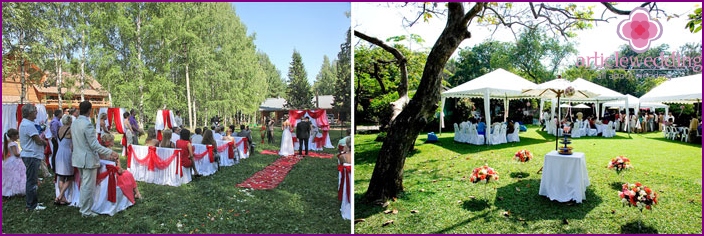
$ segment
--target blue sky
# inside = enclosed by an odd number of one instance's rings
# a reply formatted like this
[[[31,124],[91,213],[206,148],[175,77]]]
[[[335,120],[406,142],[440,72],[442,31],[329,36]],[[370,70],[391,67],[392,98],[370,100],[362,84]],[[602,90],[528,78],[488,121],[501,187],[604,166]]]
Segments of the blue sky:
[[[345,12],[350,12],[350,3],[232,3],[235,7],[236,13],[247,28],[249,35],[256,33],[255,44],[259,50],[265,52],[286,80],[294,49],[300,53],[306,70],[309,81],[312,85],[322,66],[323,56],[327,55],[330,60],[335,60],[340,49],[340,45],[345,41],[345,34],[350,26],[350,19],[345,16]]]

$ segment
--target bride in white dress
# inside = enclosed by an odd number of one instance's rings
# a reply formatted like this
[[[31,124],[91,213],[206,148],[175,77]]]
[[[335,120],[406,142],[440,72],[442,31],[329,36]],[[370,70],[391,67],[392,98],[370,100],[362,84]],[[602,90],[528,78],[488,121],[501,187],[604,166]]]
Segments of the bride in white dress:
[[[290,156],[295,154],[292,137],[291,130],[291,125],[289,121],[285,120],[282,125],[283,132],[282,135],[281,146],[279,154],[281,156]]]

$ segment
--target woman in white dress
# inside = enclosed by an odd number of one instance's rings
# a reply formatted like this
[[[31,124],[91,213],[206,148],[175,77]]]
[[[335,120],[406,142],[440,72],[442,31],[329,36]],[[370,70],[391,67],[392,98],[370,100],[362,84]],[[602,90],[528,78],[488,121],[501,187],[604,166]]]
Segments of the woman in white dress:
[[[281,146],[279,154],[281,156],[290,156],[295,154],[295,152],[292,137],[291,129],[291,125],[289,121],[285,120],[282,125],[282,131],[283,129],[282,137]]]
[[[65,192],[73,183],[74,175],[74,169],[72,165],[72,146],[71,127],[72,119],[65,115],[61,120],[63,125],[59,130],[57,137],[59,141],[59,146],[56,157],[56,173],[58,177],[59,194],[54,203],[58,205],[66,205],[70,202],[66,199]]]
[[[2,178],[2,197],[8,197],[16,195],[25,195],[26,191],[26,167],[19,155],[20,151],[17,141],[19,138],[18,130],[14,129],[10,129],[4,134],[3,147]]]

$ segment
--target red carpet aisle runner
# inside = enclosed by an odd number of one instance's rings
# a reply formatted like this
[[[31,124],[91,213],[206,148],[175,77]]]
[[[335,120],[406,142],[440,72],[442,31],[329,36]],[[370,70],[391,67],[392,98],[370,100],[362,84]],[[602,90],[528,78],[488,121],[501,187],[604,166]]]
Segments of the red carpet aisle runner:
[[[283,181],[287,174],[292,168],[300,159],[293,156],[288,156],[286,157],[281,157],[271,164],[264,169],[256,173],[252,176],[243,182],[235,186],[237,187],[250,188],[258,190],[265,189],[273,189],[279,185]]]
[[[325,153],[309,152],[309,153],[308,157],[323,158],[330,158],[334,157],[334,154]],[[272,150],[264,150],[259,153],[266,155],[278,155],[278,151]],[[298,152],[299,151],[296,151],[296,155]]]

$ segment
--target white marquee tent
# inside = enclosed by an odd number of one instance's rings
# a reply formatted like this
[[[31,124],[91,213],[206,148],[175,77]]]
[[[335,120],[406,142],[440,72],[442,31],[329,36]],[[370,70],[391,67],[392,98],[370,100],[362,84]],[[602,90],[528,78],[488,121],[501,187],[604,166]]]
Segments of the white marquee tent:
[[[508,113],[508,100],[524,98],[527,96],[521,94],[523,89],[535,88],[536,84],[510,72],[500,68],[451,89],[441,94],[442,100],[441,107],[444,107],[446,98],[484,98],[484,115],[486,124],[491,124],[490,117],[486,114],[490,114],[490,98],[500,99],[504,99],[504,118]],[[444,115],[441,111],[440,128],[444,127]]]
[[[702,101],[702,74],[697,74],[688,76],[673,78],[659,85],[651,90],[640,98],[640,102],[652,102],[675,103],[697,103]]]

